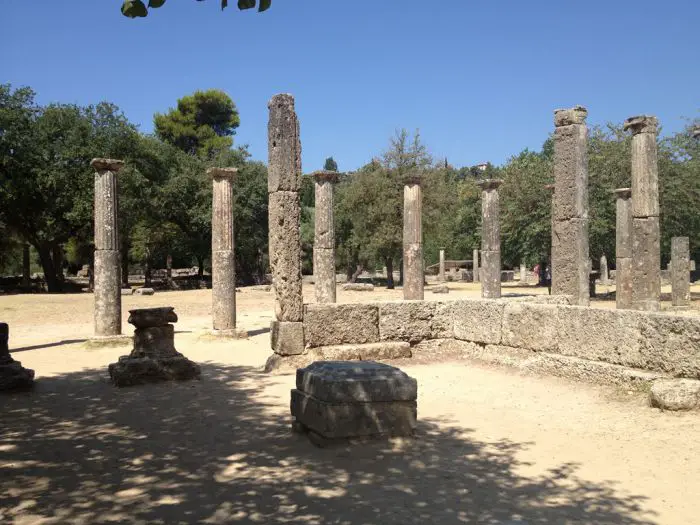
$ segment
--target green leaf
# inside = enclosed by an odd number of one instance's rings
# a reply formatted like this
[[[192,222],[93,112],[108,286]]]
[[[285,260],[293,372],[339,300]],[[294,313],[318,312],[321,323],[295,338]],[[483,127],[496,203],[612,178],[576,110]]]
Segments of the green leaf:
[[[262,12],[270,8],[271,6],[271,1],[273,0],[260,0],[259,9],[257,11]]]
[[[141,0],[125,0],[122,6],[121,11],[123,15],[131,18],[142,17],[146,17],[148,13],[146,7]]]
[[[167,0],[149,0],[148,7],[151,8],[158,8],[162,6],[165,2]]]
[[[254,8],[256,4],[256,0],[238,0],[238,7],[240,10],[251,9],[249,8]]]

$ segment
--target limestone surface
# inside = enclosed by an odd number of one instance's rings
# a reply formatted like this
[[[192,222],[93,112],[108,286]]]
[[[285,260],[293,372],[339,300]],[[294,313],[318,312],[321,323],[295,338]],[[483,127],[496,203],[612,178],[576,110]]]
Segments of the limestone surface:
[[[268,131],[268,192],[288,191],[298,192],[301,186],[301,147],[299,122],[295,111],[293,95],[288,94],[277,94],[268,103],[269,114]]]
[[[519,303],[510,303],[505,305],[502,328],[502,344],[515,347],[525,348],[535,351],[557,351],[558,327],[559,306],[554,305]]]
[[[650,393],[650,406],[673,411],[692,410],[700,407],[700,381],[687,379],[667,379],[665,380],[658,380],[653,383]]]
[[[286,356],[303,354],[305,348],[304,323],[300,322],[278,321],[272,321],[271,326],[271,344],[273,352],[277,354]]]
[[[108,336],[121,334],[121,259],[119,250],[96,250],[94,254],[94,319],[96,336]]]
[[[342,285],[342,290],[347,291],[374,291],[374,285],[370,283],[346,283]]]
[[[690,289],[690,268],[689,237],[673,237],[671,247],[672,269],[671,273],[672,289],[672,305],[678,307],[684,307],[689,306],[691,302]]]
[[[381,341],[405,341],[411,343],[415,343],[425,339],[445,338],[454,337],[454,325],[451,302],[417,301],[403,301],[399,302],[379,303],[379,333]]]
[[[372,360],[387,360],[413,357],[411,346],[408,342],[384,341],[377,343],[353,344],[326,346],[317,348],[318,358],[328,361],[340,361],[359,360],[363,361]]]
[[[497,300],[462,300],[453,302],[454,327],[455,339],[484,343],[498,344],[501,340],[501,329],[505,303]]]
[[[311,347],[345,344],[370,343],[379,342],[379,321],[378,306],[370,304],[326,304],[320,305],[310,304],[305,306],[304,319],[304,325],[306,346]]]
[[[633,217],[632,222],[633,226],[632,245],[632,299],[634,308],[640,310],[649,310],[654,311],[659,309],[660,289],[660,267],[661,263],[660,256],[660,217]]]

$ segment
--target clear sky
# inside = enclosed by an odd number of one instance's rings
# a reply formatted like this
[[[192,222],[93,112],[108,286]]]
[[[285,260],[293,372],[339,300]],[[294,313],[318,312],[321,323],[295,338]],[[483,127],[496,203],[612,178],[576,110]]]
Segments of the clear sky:
[[[589,109],[589,124],[621,121],[640,112],[658,116],[666,132],[682,129],[684,117],[697,117],[700,110],[700,0],[274,0],[269,12],[239,11],[234,4],[221,13],[218,0],[171,0],[144,19],[127,19],[120,14],[121,0],[3,0],[0,15],[0,82],[32,86],[38,93],[38,102],[115,103],[145,132],[152,131],[152,115],[174,106],[178,98],[197,89],[221,88],[236,102],[242,120],[234,143],[249,145],[253,158],[266,161],[267,101],[277,92],[293,93],[300,118],[304,172],[321,168],[325,157],[333,155],[342,171],[355,169],[383,151],[396,128],[418,129],[432,154],[458,167],[488,161],[499,164],[526,147],[538,150],[553,127],[553,109],[581,104]]]

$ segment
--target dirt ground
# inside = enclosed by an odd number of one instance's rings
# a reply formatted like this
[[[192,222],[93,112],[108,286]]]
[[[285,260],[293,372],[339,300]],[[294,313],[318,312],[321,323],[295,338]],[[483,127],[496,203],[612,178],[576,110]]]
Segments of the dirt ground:
[[[35,391],[0,396],[0,523],[17,524],[214,524],[239,523],[367,524],[416,523],[558,524],[563,523],[687,524],[700,522],[700,414],[668,414],[649,408],[641,394],[458,362],[415,365],[408,360],[397,364],[419,381],[419,427],[417,438],[317,449],[302,436],[289,433],[289,391],[295,382],[292,375],[266,375],[260,370],[269,352],[269,325],[272,315],[272,294],[243,288],[237,296],[239,325],[252,333],[248,340],[212,341],[199,336],[210,324],[210,291],[162,292],[151,297],[125,296],[122,308],[172,305],[178,314],[176,348],[203,366],[201,381],[117,389],[107,383],[106,366],[128,351],[124,348],[87,349],[81,343],[92,334],[92,298],[89,294],[0,296],[0,320],[10,323],[10,346],[14,358],[38,372]],[[339,303],[399,298],[402,291],[378,289],[370,293],[339,291]],[[427,300],[479,296],[474,284],[452,283],[450,296],[426,294]],[[505,287],[507,293],[546,293],[546,289]],[[614,301],[594,301],[594,307],[614,307]],[[688,315],[700,315],[698,300]],[[314,290],[309,286],[304,292],[311,303]]]

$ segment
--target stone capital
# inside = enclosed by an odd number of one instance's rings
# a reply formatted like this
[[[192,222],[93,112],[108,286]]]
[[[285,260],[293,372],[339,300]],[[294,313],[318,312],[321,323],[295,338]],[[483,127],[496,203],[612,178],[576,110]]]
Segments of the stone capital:
[[[208,176],[214,179],[228,179],[233,180],[238,172],[238,168],[231,167],[225,168],[215,167],[211,167],[206,170]]]
[[[504,182],[500,179],[485,179],[483,180],[477,181],[477,185],[484,191],[495,190]]]
[[[696,126],[691,132],[691,136],[695,138],[700,138],[700,126]]]
[[[405,174],[402,177],[403,184],[406,186],[413,185],[421,185],[423,178],[422,174],[417,172]]]
[[[622,199],[626,200],[631,198],[632,195],[631,188],[621,188],[613,190],[612,189],[612,193],[614,193],[617,199]]]
[[[319,183],[325,182],[336,183],[338,180],[339,173],[334,171],[324,170],[319,170],[310,174],[315,180],[315,181]]]
[[[268,103],[268,109],[271,109],[275,106],[288,106],[292,110],[294,110],[294,103],[295,101],[293,95],[286,93],[281,93],[273,96]]]
[[[98,172],[108,172],[106,171],[117,173],[124,165],[124,161],[120,160],[104,158],[95,158],[90,161],[90,166]]]
[[[556,109],[554,112],[554,119],[555,127],[569,126],[575,124],[585,124],[585,120],[587,116],[587,109],[582,106],[578,105],[568,109]]]
[[[626,119],[623,126],[624,130],[630,130],[633,135],[644,133],[649,133],[656,134],[658,122],[657,118],[653,116],[643,115],[635,116]]]

